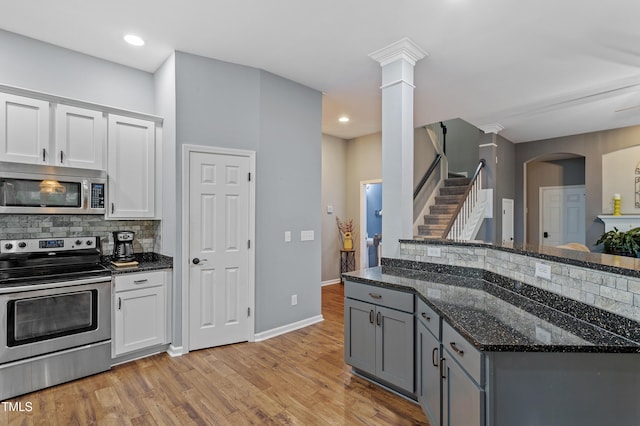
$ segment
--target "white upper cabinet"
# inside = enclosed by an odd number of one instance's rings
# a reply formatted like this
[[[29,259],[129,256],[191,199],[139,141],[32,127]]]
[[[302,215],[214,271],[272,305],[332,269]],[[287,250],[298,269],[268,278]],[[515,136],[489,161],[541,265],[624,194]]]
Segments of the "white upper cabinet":
[[[105,118],[102,112],[60,104],[55,106],[55,150],[52,156],[52,164],[63,166],[102,170],[106,169],[106,131]]]
[[[50,102],[4,93],[0,93],[0,161],[4,161],[37,164],[49,164],[50,154]]]
[[[107,218],[119,219],[155,218],[155,122],[110,114],[108,120],[108,201]]]

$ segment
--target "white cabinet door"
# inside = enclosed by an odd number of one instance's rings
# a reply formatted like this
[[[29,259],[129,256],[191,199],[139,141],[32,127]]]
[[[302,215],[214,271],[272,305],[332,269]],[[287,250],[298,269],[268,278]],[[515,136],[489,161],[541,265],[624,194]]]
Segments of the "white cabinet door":
[[[113,346],[113,355],[116,356],[141,349],[167,343],[166,334],[166,323],[167,307],[165,299],[166,290],[163,281],[160,286],[148,287],[125,291],[116,291],[114,299],[115,305]]]
[[[52,164],[63,166],[101,170],[105,170],[106,140],[106,126],[103,112],[63,105],[57,105],[55,110],[56,124],[55,151],[52,156]]]
[[[50,155],[49,149],[50,133],[50,106],[49,102],[4,93],[0,93],[0,161],[36,164],[48,164]]]
[[[155,122],[114,115],[108,115],[108,177],[109,181],[107,218],[120,219],[154,218],[155,214]]]

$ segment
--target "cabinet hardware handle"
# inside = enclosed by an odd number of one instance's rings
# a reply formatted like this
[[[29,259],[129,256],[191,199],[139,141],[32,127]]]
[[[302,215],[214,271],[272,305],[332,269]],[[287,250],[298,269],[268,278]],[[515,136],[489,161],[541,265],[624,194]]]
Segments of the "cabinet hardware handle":
[[[121,305],[122,305],[120,296],[118,299],[118,310],[121,310]]]
[[[431,321],[431,317],[430,316],[426,316],[428,315],[424,312],[420,314],[422,315],[422,317],[427,321]]]
[[[148,279],[143,279],[139,280],[134,280],[134,284],[142,284],[148,282]]]
[[[445,364],[446,360],[444,357],[440,359],[440,375],[442,379],[447,379],[446,375],[443,373],[446,371],[446,367]]]
[[[42,150],[42,161],[45,162],[46,160],[46,150],[44,147]]]
[[[113,202],[111,204],[111,214],[113,214],[115,209],[115,206]]]
[[[376,322],[379,327],[381,324],[381,314],[382,313],[378,312],[376,318]]]
[[[60,154],[60,163],[63,164],[64,162],[64,153],[61,149]]]
[[[382,295],[375,293],[369,293],[369,296],[376,299],[381,299],[382,297]]]
[[[438,362],[437,357],[438,351],[438,347],[435,347],[432,351],[432,364],[434,367],[438,367]]]
[[[464,355],[464,351],[462,350],[457,347],[455,342],[450,342],[450,345],[453,350],[459,355],[462,356]]]
[[[373,324],[374,322],[374,311],[372,310],[370,310],[369,317],[370,323]]]

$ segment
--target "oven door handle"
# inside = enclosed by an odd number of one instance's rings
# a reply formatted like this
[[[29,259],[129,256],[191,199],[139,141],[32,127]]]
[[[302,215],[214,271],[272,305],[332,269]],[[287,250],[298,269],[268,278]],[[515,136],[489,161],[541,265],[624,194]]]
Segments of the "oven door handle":
[[[65,282],[52,282],[40,284],[24,285],[20,285],[12,287],[8,287],[0,288],[0,294],[16,293],[20,292],[40,290],[55,289],[85,284],[89,284],[105,282],[110,282],[111,280],[110,276],[102,276],[100,277],[87,278]]]

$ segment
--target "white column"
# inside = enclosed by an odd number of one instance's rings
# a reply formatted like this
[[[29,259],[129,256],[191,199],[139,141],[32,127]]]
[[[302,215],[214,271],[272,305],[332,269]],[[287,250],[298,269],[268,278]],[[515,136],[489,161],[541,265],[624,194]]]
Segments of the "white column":
[[[382,257],[399,257],[399,239],[413,238],[413,167],[414,137],[413,114],[414,102],[413,93],[414,68],[416,61],[428,55],[407,37],[397,42],[370,54],[371,58],[379,62],[382,68],[382,185]]]

